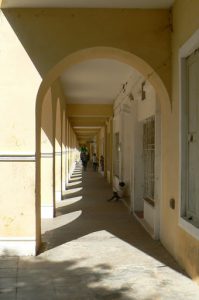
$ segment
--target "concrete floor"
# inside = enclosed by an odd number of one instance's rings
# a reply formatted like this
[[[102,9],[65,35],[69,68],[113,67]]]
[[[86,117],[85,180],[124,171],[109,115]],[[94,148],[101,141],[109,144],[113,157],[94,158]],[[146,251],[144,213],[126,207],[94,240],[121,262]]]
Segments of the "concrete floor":
[[[97,299],[150,300],[157,300],[161,299],[168,300],[176,299],[199,300],[199,286],[190,280],[159,242],[152,240],[136,220],[128,212],[122,202],[109,202],[105,201],[112,195],[110,187],[99,173],[95,173],[90,169],[82,174],[78,167],[70,183],[70,187],[66,192],[63,201],[58,204],[56,218],[52,220],[45,220],[42,225],[43,239],[43,252],[36,257],[0,257],[0,299],[7,300],[49,300],[53,299],[60,300],[93,300]]]

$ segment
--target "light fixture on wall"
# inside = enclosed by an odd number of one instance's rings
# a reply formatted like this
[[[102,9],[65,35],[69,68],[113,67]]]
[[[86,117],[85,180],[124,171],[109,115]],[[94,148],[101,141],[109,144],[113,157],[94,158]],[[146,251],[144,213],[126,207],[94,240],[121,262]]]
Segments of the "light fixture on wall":
[[[126,83],[122,84],[122,92],[125,93],[126,91],[126,89],[128,82],[124,82]]]
[[[142,101],[146,99],[146,92],[145,88],[146,82],[144,82],[146,81],[142,82],[141,87],[141,99]]]
[[[131,91],[128,96],[130,101],[134,101],[134,97]]]

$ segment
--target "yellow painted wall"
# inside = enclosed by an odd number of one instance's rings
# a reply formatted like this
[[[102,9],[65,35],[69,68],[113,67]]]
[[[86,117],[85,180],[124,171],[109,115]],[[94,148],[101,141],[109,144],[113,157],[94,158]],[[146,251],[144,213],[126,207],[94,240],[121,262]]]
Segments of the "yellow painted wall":
[[[63,192],[66,188],[66,178],[67,180],[66,171],[66,125],[67,127],[66,121],[66,117],[65,108],[62,113],[62,150],[61,148],[62,152],[62,172],[61,170],[62,174],[62,190]]]
[[[52,100],[51,89],[49,89],[44,99],[42,107],[41,122],[41,201],[41,214],[42,218],[52,216],[54,215],[53,182],[53,148],[54,144],[53,139],[53,109]]]
[[[1,74],[0,81],[0,109],[1,115],[0,122],[0,126],[3,130],[0,131],[0,152],[3,153],[35,153],[35,138],[33,133],[35,130],[35,105],[38,89],[41,82],[41,77],[20,41],[16,35],[13,29],[0,10],[0,43],[1,47],[0,58],[0,70]]]
[[[36,222],[35,199],[35,105],[38,88],[41,82],[41,77],[9,23],[0,10],[0,107],[0,125],[1,129],[0,134],[0,181],[1,199],[0,234],[0,241],[7,235],[10,240],[19,238],[21,244],[26,238],[33,240],[31,253],[34,253],[34,245],[36,237]],[[7,159],[3,160],[6,155]]]
[[[118,48],[137,55],[154,68],[162,79],[166,87],[170,92],[170,24],[168,11],[142,10],[66,9],[14,9],[0,11],[1,15],[0,38],[1,49],[0,56],[0,69],[2,74],[0,84],[0,108],[1,114],[0,125],[3,129],[0,133],[0,146],[2,154],[20,154],[35,153],[35,101],[41,80],[52,67],[67,56],[78,50],[100,46]],[[193,278],[198,280],[199,272],[199,243],[178,226],[179,185],[178,178],[179,165],[178,161],[179,141],[179,102],[178,51],[180,47],[193,33],[199,26],[199,0],[177,0],[173,10],[172,59],[172,101],[173,105],[172,113],[169,106],[165,106],[162,116],[163,134],[163,177],[161,227],[161,240],[167,248],[186,269]],[[36,225],[35,210],[35,162],[9,162],[5,161],[0,164],[1,182],[1,209],[4,213],[0,219],[0,236],[21,236],[34,237]],[[71,173],[74,164],[76,139],[70,125],[68,131],[68,146],[70,150],[67,164]],[[55,98],[59,97],[63,106],[63,96],[57,83],[51,87]],[[176,198],[176,209],[171,211],[169,204],[169,198]],[[5,185],[5,177],[12,180]]]
[[[63,125],[62,121],[63,113],[65,109],[65,98],[59,79],[57,79],[53,84],[51,88],[52,90],[52,98],[54,110],[54,118],[53,116],[54,124],[53,130],[54,132],[54,139],[53,143],[54,151],[53,163],[54,173],[54,182],[53,186],[54,192],[54,202],[59,201],[61,200],[62,190],[63,185],[62,184],[62,132],[63,130],[62,125]]]
[[[179,192],[179,104],[180,100],[179,95],[179,74],[178,53],[179,49],[187,40],[199,27],[199,0],[177,0],[173,9],[173,23],[172,46],[172,101],[173,105],[172,112],[170,110],[164,111],[163,117],[164,133],[164,143],[163,154],[165,163],[163,166],[165,175],[163,179],[163,194],[164,196],[162,206],[161,225],[161,238],[163,243],[167,248],[187,271],[191,277],[199,282],[199,241],[192,237],[178,226]],[[176,200],[176,209],[172,210],[169,206],[169,201],[172,197]]]
[[[0,172],[4,179],[0,179],[5,183],[1,185],[1,206],[0,229],[0,237],[26,237],[35,239],[36,220],[35,207],[35,162],[5,162],[0,163]]]
[[[41,139],[41,149],[48,151],[50,149],[46,149],[46,144],[51,145],[53,149],[52,159],[48,157],[44,160],[48,161],[48,166],[43,164],[44,158],[41,159],[41,205],[43,206],[54,205],[54,210],[56,205],[56,201],[60,201],[63,193],[65,189],[65,180],[69,177],[69,173],[72,173],[76,156],[76,137],[71,127],[70,123],[65,127],[66,112],[66,108],[65,97],[61,86],[59,80],[56,80],[52,85],[50,89],[51,93],[47,93],[42,102],[42,117],[41,130],[43,139]],[[47,167],[51,166],[51,170],[48,170],[48,176],[52,175],[52,179],[48,178],[46,175],[47,184],[43,179],[43,172],[45,172],[45,166]],[[51,105],[53,109],[52,116],[50,116],[50,110],[49,103],[46,102],[46,100],[50,100]],[[70,149],[69,153],[66,153],[66,147]],[[69,165],[69,169],[65,166]],[[51,179],[54,182],[52,184]],[[40,142],[39,140],[36,142]]]
[[[165,10],[153,11],[138,10],[70,9],[14,9],[1,11],[1,40],[0,67],[2,74],[0,85],[1,112],[0,125],[4,130],[0,132],[0,144],[2,152],[14,151],[35,153],[35,101],[41,80],[52,67],[68,55],[81,49],[100,46],[118,48],[139,56],[157,71],[169,91],[170,89],[170,35],[169,12]],[[163,209],[165,216],[162,220],[162,240],[169,250],[184,263],[191,274],[195,274],[191,267],[197,259],[192,258],[192,262],[186,259],[184,246],[181,257],[178,253],[181,245],[189,240],[195,245],[195,241],[177,227],[177,211],[170,211],[168,204],[169,197],[178,197],[177,188],[178,184],[177,179],[178,165],[177,161],[178,138],[177,134],[178,126],[178,95],[173,90],[173,113],[165,109],[163,121],[165,142],[163,152],[165,162],[164,166]],[[2,220],[9,220],[3,223],[2,235],[35,235],[35,163],[5,163],[1,164],[1,174],[7,174],[9,178],[13,178],[12,189],[3,189],[3,209],[5,213]],[[198,25],[196,19],[197,1],[177,1],[174,11],[174,17],[176,21],[174,35],[177,41],[173,45],[174,57],[178,47]],[[68,132],[69,136],[68,143],[70,154],[68,159],[69,171],[72,172],[75,156],[72,152],[76,143],[74,133],[69,125]],[[14,204],[16,214],[15,222],[13,222],[13,214],[9,211],[13,204],[7,205],[7,199],[11,199],[14,191],[17,191]],[[51,92],[62,100],[61,92],[53,84]],[[177,61],[175,61],[173,71],[173,82],[178,82],[177,73]],[[23,219],[32,221],[31,226],[25,228]],[[192,13],[191,18],[185,15],[190,9]],[[20,219],[21,207],[23,207],[22,213],[25,216]],[[27,187],[26,196],[24,198],[24,191]],[[176,240],[176,233],[180,238]]]
[[[69,133],[68,135],[69,129],[69,122],[67,116],[67,109],[66,112],[66,134],[65,132],[66,138],[66,175],[65,173],[66,181],[66,188],[69,180],[69,171],[68,173],[69,167],[69,158],[68,160],[69,156]]]
[[[67,144],[68,150],[67,159],[68,171],[67,178],[70,179],[70,177],[74,169],[75,165],[75,161],[79,159],[79,155],[77,151],[77,141],[76,136],[74,132],[70,123],[68,121],[68,133]]]
[[[4,14],[11,25],[27,53],[42,77],[56,64],[68,55],[76,51],[87,48],[100,46],[117,48],[125,50],[138,56],[150,64],[158,73],[165,83],[166,87],[170,90],[170,27],[169,12],[166,10],[144,10],[110,9],[65,9],[15,9],[3,10]]]
[[[59,96],[56,100],[56,108],[55,127],[55,144],[54,153],[55,157],[54,157],[55,177],[55,199],[56,201],[60,201],[61,199],[61,168],[62,162],[61,151],[61,147],[62,139],[61,141],[62,121],[61,117],[62,115],[62,111]]]

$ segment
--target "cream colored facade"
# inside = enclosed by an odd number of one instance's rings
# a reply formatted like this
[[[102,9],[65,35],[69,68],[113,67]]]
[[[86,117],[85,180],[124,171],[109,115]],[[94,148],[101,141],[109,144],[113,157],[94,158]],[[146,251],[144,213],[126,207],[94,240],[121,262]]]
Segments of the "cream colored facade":
[[[41,219],[55,217],[56,202],[61,201],[75,164],[79,159],[79,143],[86,143],[91,152],[96,150],[98,157],[103,154],[105,158],[104,175],[110,183],[114,182],[114,148],[115,134],[119,132],[119,169],[118,180],[124,180],[127,185],[126,197],[124,202],[130,211],[136,215],[136,210],[144,212],[144,219],[141,223],[153,237],[159,239],[163,244],[193,279],[199,282],[199,236],[194,235],[191,228],[187,230],[180,222],[180,158],[180,87],[179,54],[180,49],[199,28],[199,2],[195,0],[176,0],[171,10],[104,9],[24,8],[0,9],[0,68],[1,72],[0,91],[1,132],[0,141],[1,206],[0,227],[0,248],[1,254],[35,255],[41,243]],[[70,104],[66,98],[60,78],[64,72],[74,65],[93,59],[108,59],[125,63],[138,73],[139,80],[134,82],[129,78],[126,87],[114,100],[112,104]],[[139,186],[143,173],[138,162],[142,163],[142,158],[138,154],[142,143],[141,136],[143,121],[154,115],[156,121],[155,170],[155,206],[152,208],[143,201],[143,191]],[[146,102],[141,102],[142,84],[144,80],[145,84]],[[171,199],[175,200],[175,208],[171,208]]]

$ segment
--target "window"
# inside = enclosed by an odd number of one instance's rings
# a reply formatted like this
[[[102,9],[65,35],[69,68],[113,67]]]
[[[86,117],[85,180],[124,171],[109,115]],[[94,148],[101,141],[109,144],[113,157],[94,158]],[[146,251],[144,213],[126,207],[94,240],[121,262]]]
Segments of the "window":
[[[179,52],[180,64],[180,98],[181,102],[180,119],[180,141],[181,139],[180,156],[180,200],[179,223],[185,230],[199,240],[199,164],[199,49],[199,30],[194,33],[194,34],[182,47]]]
[[[154,171],[155,165],[155,117],[150,117],[144,122],[143,129],[143,145],[144,165],[144,198],[148,198],[149,199],[154,200],[154,181],[155,169]]]
[[[190,56],[186,58],[186,93],[185,114],[184,119],[186,126],[185,130],[187,138],[184,142],[186,157],[185,156],[186,166],[186,170],[185,168],[187,185],[185,196],[186,195],[185,203],[186,208],[184,213],[184,217],[188,219],[191,223],[197,227],[199,227],[199,51],[194,51]]]

